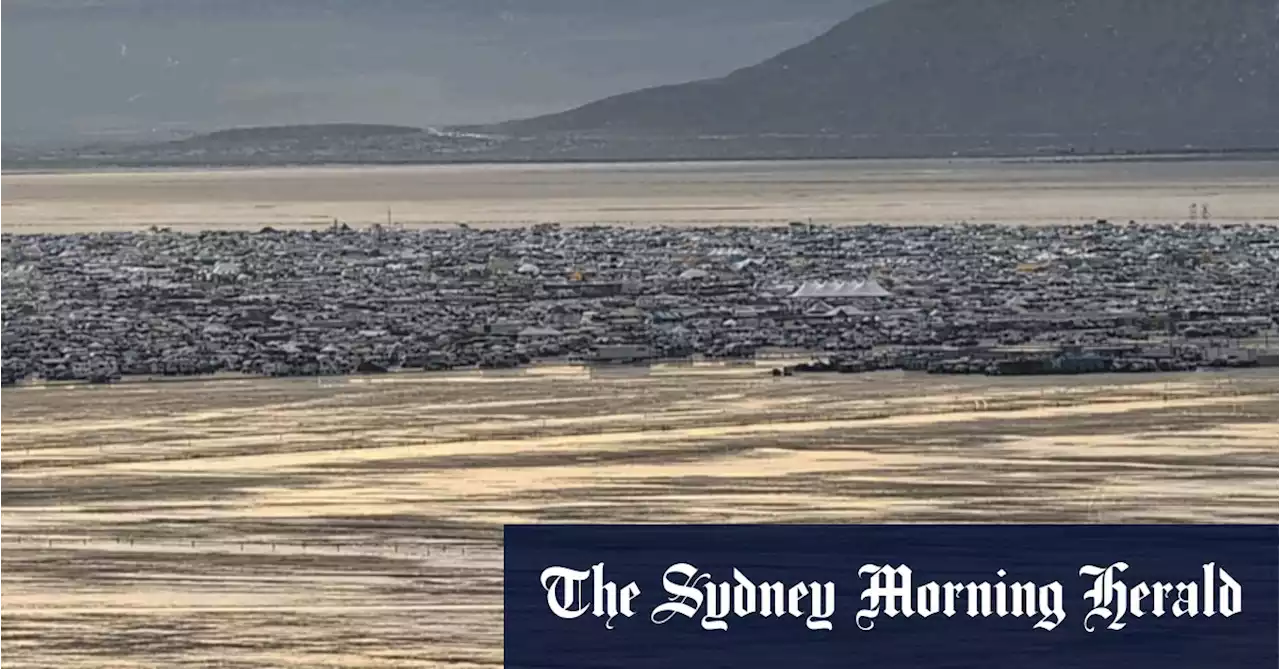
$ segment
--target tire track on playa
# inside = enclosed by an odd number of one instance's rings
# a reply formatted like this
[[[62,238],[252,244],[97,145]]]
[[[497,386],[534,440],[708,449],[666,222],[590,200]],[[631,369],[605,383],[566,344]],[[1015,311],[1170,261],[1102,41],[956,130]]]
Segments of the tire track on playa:
[[[680,440],[714,440],[746,436],[791,435],[852,428],[934,426],[975,421],[1061,418],[1088,415],[1113,415],[1153,409],[1188,409],[1235,404],[1250,399],[1262,399],[1266,394],[1154,400],[1095,401],[1078,405],[940,413],[922,412],[890,416],[829,420],[781,421],[749,424],[611,431],[586,434],[506,439],[463,438],[408,445],[328,448],[296,452],[229,455],[213,455],[143,462],[115,462],[86,467],[78,464],[44,466],[37,469],[6,472],[5,476],[14,478],[55,474],[62,476],[88,476],[113,473],[153,473],[190,471],[196,463],[202,472],[284,472],[321,464],[337,464],[451,455],[502,455],[529,448],[567,452],[599,448],[603,441],[613,447],[661,444]],[[361,439],[372,440],[379,438],[404,440],[404,428],[359,430]]]
[[[470,613],[502,611],[502,602],[497,602],[477,604],[393,604],[371,605],[345,604],[311,605],[269,605],[255,604],[239,606],[200,605],[93,607],[68,607],[46,606],[29,609],[6,607],[2,617],[52,617],[70,615],[115,615],[197,613],[349,613],[376,612],[403,612]]]
[[[514,418],[503,421],[496,421],[435,424],[424,428],[397,428],[393,430],[354,429],[343,421],[335,421],[333,429],[314,429],[249,436],[242,435],[165,438],[142,442],[111,442],[90,446],[49,447],[26,453],[22,463],[6,467],[5,474],[23,475],[35,473],[66,473],[67,469],[55,460],[81,458],[110,458],[112,454],[141,448],[153,449],[174,448],[175,453],[150,456],[119,458],[97,465],[203,461],[236,457],[269,457],[293,459],[306,455],[351,451],[366,452],[392,448],[374,443],[353,444],[348,441],[359,436],[361,440],[373,442],[383,439],[396,442],[417,441],[413,448],[452,444],[472,444],[495,439],[466,434],[486,429],[502,432],[517,432],[523,429],[544,430],[557,427],[646,420],[651,414],[629,413],[569,418]],[[651,415],[667,422],[689,421],[724,415],[717,410],[685,410]],[[212,449],[237,449],[236,453],[183,452],[196,447],[206,451]],[[246,453],[240,451],[259,450],[264,447],[271,448],[271,453]],[[289,445],[281,448],[285,436],[289,436]],[[342,447],[332,447],[331,442],[344,442]],[[73,463],[69,467],[84,467],[83,463]],[[226,431],[243,432],[235,428],[222,428]],[[595,431],[590,434],[611,434],[606,431]]]
[[[246,417],[260,420],[265,415],[273,416],[275,421],[286,421],[292,413],[316,408],[335,407],[350,408],[353,399],[364,395],[377,396],[375,392],[264,405],[243,408],[206,411],[195,411],[172,415],[124,420],[86,420],[64,419],[43,424],[24,423],[10,428],[11,437],[51,434],[63,435],[81,432],[98,432],[112,430],[133,430],[152,427],[166,427],[177,424],[231,421]],[[522,400],[506,400],[470,403],[405,404],[415,412],[448,411],[569,404],[596,401],[600,398],[593,396],[562,398],[538,398]]]

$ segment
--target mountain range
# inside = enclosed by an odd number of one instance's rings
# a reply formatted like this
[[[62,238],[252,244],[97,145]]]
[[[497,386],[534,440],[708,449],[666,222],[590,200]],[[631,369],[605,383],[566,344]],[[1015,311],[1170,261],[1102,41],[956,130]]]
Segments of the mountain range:
[[[4,19],[5,143],[155,142],[234,127],[350,123],[426,126],[493,122],[563,110],[606,96],[658,84],[717,76],[810,39],[875,0],[390,0],[5,0],[0,6]]]
[[[812,41],[723,77],[652,88],[606,98],[565,112],[480,128],[515,136],[648,137],[799,135],[865,139],[869,145],[928,140],[940,150],[974,151],[990,143],[1029,149],[1050,145],[1118,150],[1277,146],[1277,4],[1271,0],[963,0],[896,0],[861,11]]]
[[[497,161],[516,160],[634,160],[949,156],[1240,151],[1277,148],[1277,5],[1271,0],[898,0],[874,4],[860,0],[862,10],[809,41],[727,75],[641,89],[608,97],[565,111],[510,121],[422,129],[370,124],[377,119],[345,119],[349,124],[215,133],[183,141],[91,151],[90,161],[130,164]]]

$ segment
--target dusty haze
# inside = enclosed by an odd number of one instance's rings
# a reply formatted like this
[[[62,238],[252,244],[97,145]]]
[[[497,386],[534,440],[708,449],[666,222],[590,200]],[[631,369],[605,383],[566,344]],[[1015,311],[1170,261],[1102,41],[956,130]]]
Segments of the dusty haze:
[[[560,110],[640,87],[718,76],[812,38],[874,0],[702,0],[698,2],[591,0],[321,0],[97,0],[7,0],[3,7],[5,104],[4,142],[82,142],[88,139],[166,138],[173,133],[207,131],[233,126],[357,121],[414,125],[490,122]]]

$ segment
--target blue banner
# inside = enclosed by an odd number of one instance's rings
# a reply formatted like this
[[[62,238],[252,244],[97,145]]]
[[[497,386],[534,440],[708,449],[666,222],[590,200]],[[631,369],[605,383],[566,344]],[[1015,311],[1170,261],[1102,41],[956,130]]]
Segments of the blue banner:
[[[1280,663],[1277,608],[1278,526],[1064,526],[975,525],[829,526],[771,525],[681,526],[584,526],[532,525],[505,527],[505,665],[509,668],[617,669],[648,668],[811,669],[866,666],[879,669],[988,668],[1178,668],[1275,667]]]

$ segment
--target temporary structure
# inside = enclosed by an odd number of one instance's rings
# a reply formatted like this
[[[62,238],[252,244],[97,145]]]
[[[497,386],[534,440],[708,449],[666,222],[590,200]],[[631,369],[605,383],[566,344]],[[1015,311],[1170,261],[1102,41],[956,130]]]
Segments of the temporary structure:
[[[873,297],[886,297],[892,294],[881,286],[873,277],[862,282],[844,281],[818,282],[805,282],[790,296],[795,299],[817,299],[840,298]]]

